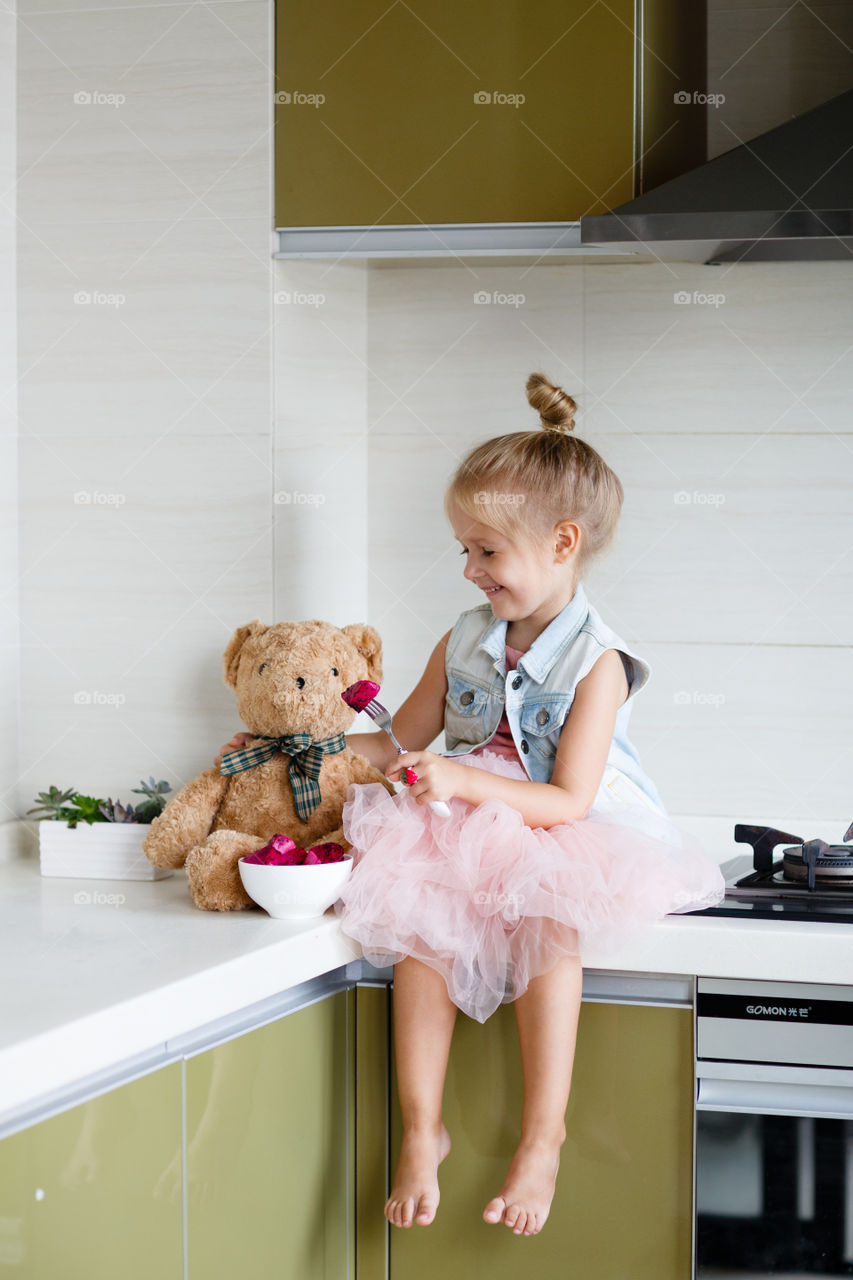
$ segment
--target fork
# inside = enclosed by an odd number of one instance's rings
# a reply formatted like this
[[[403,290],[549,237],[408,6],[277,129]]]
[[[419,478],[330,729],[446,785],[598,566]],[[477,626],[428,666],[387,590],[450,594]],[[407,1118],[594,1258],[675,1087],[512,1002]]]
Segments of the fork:
[[[388,734],[399,755],[407,754],[399,742],[393,732],[391,716],[387,709],[374,696],[362,709]],[[438,814],[446,817],[450,816],[451,812],[447,804],[442,801],[430,801],[430,807]]]

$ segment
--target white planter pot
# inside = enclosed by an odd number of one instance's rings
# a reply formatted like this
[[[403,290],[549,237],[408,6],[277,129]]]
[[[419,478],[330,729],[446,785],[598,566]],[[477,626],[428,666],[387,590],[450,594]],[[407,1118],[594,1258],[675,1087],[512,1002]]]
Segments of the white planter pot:
[[[142,850],[143,841],[150,830],[150,824],[132,823],[80,823],[73,829],[66,822],[47,819],[39,821],[40,870],[42,875],[81,878],[153,880],[173,875],[173,870],[152,866]]]

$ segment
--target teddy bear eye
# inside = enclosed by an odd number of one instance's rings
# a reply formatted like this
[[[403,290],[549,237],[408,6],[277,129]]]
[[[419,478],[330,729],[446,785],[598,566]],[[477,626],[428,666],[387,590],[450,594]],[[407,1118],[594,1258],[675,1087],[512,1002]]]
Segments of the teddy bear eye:
[[[258,670],[258,674],[261,674],[265,668],[268,664],[265,662],[260,665],[260,666]]]
[[[297,677],[295,682],[298,688],[301,689],[305,686],[305,680],[301,677]]]
[[[332,672],[333,676],[338,676],[339,673],[337,668],[333,666],[331,669],[331,674]]]

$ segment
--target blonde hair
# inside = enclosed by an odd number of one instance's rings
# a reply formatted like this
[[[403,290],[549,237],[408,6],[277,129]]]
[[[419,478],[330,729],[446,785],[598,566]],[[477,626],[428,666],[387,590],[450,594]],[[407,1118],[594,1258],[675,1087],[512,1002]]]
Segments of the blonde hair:
[[[489,526],[513,541],[537,542],[549,536],[557,523],[569,520],[578,524],[582,534],[576,562],[578,578],[582,576],[588,565],[608,549],[615,535],[624,495],[620,480],[593,447],[572,433],[577,402],[559,386],[555,386],[541,373],[532,373],[526,383],[528,403],[540,414],[540,428],[497,436],[473,448],[457,467],[445,495],[445,512],[453,504],[477,522]]]

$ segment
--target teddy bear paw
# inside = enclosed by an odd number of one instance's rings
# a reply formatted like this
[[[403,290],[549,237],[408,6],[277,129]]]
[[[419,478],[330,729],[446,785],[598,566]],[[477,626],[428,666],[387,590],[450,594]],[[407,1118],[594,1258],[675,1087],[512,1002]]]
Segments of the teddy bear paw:
[[[257,849],[262,842],[258,837],[230,831],[221,831],[213,834],[202,844],[195,846],[187,856],[185,866],[190,893],[196,905],[202,910],[227,911],[251,908],[257,906],[243,888],[238,865],[239,857]]]

